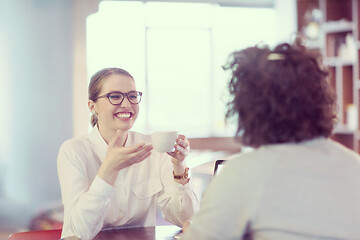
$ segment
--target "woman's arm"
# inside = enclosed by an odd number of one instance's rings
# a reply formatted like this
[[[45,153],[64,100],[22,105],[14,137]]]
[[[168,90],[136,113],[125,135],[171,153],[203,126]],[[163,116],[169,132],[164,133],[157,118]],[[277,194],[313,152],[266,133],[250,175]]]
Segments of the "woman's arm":
[[[59,152],[58,159],[58,173],[60,182],[62,197],[62,201],[64,205],[64,219],[62,237],[73,236],[77,236],[83,239],[91,239],[101,230],[107,210],[110,205],[111,198],[113,194],[113,187],[97,176],[93,181],[89,177],[87,171],[86,159],[94,160],[90,155],[91,151],[79,148],[75,150],[75,146],[69,142],[62,145]]]
[[[180,226],[187,220],[191,218],[198,208],[198,199],[194,191],[190,178],[176,179],[175,180],[174,175],[179,176],[183,175],[187,167],[185,163],[185,159],[190,150],[189,142],[185,136],[180,135],[175,146],[175,151],[168,154],[172,157],[170,162],[168,157],[164,156],[161,172],[161,180],[164,187],[159,196],[158,204],[163,213],[166,220]]]
[[[193,186],[191,180],[185,180],[188,182],[184,185],[177,182],[179,180],[175,180],[173,176],[173,167],[170,160],[170,157],[164,155],[163,163],[161,169],[161,181],[163,185],[163,188],[159,195],[158,202],[158,207],[162,210],[165,220],[166,220],[176,225],[181,226],[186,220],[190,219],[193,215],[198,209],[199,202],[197,197],[193,189]]]

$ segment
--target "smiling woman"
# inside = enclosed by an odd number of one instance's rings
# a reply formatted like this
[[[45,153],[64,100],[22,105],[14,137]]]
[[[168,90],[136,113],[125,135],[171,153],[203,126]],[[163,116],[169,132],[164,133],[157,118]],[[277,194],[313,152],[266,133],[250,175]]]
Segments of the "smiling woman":
[[[135,122],[139,113],[142,93],[136,90],[135,81],[131,74],[120,68],[105,68],[94,74],[90,81],[88,106],[92,115],[91,122],[93,127],[88,136],[69,139],[60,147],[58,158],[58,170],[64,209],[64,221],[62,233],[62,237],[75,236],[85,239],[92,239],[102,228],[115,227],[155,226],[157,210],[161,210],[166,220],[179,226],[191,217],[197,208],[198,202],[188,175],[189,169],[184,161],[190,149],[188,138],[183,135],[176,136],[175,141],[171,144],[176,151],[165,153],[152,151],[150,135],[144,135],[130,130]]]

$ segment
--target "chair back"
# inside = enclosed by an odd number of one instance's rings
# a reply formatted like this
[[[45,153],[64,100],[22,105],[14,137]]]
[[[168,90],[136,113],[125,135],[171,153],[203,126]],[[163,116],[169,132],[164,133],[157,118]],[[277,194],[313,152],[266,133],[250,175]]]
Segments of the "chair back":
[[[9,236],[8,240],[59,240],[61,237],[61,233],[62,229],[56,229],[54,230],[42,230],[36,231],[20,232],[14,233]]]

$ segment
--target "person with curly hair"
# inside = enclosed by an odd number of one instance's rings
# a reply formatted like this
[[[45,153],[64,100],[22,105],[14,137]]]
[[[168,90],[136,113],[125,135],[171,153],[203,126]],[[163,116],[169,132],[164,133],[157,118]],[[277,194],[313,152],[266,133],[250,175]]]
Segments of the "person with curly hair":
[[[272,50],[268,47],[257,46],[234,52],[226,66],[232,73],[229,85],[231,100],[228,104],[227,118],[237,117],[237,136],[243,145],[252,147],[253,151],[239,154],[229,159],[222,170],[213,180],[205,192],[200,205],[200,210],[184,228],[184,239],[250,239],[255,240],[266,239],[270,240],[337,239],[360,239],[360,156],[330,138],[333,128],[336,123],[336,99],[332,89],[327,80],[328,73],[321,63],[321,55],[296,42],[293,44],[281,43]]]

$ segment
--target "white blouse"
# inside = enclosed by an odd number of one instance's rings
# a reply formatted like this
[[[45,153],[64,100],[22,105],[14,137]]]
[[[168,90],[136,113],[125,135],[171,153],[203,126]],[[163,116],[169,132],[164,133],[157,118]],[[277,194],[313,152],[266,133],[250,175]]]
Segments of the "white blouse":
[[[97,176],[98,171],[107,152],[107,145],[95,126],[88,136],[70,139],[63,143],[60,148],[57,162],[58,166],[58,172],[64,209],[64,221],[61,237],[76,236],[82,239],[93,239],[99,231],[104,228],[117,226],[128,227],[155,226],[156,220],[157,208],[160,208],[166,220],[179,226],[191,217],[198,207],[198,200],[193,190],[191,181],[184,185],[175,182],[172,175],[173,169],[170,156],[164,153],[159,153],[153,150],[151,155],[143,161],[121,170],[114,187]],[[150,136],[129,131],[125,147],[141,143],[151,143]]]

